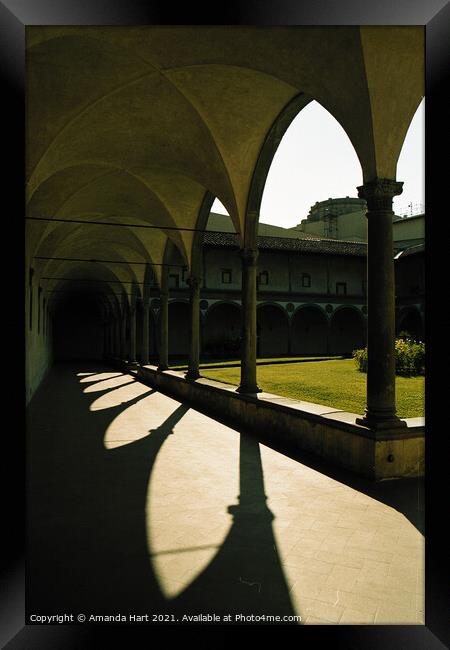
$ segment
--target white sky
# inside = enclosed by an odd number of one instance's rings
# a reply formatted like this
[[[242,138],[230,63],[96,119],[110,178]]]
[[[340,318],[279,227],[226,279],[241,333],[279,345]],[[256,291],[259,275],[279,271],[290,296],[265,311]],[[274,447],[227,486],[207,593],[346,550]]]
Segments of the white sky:
[[[269,171],[261,205],[260,221],[284,227],[292,227],[307,217],[310,207],[317,201],[348,196],[357,197],[356,187],[362,184],[362,173],[360,163],[349,139],[342,127],[321,105],[313,101],[300,112],[288,128],[278,148]],[[399,159],[397,169],[397,180],[404,182],[402,195],[394,198],[394,211],[398,214],[410,213],[408,205],[425,204],[424,177],[424,100],[422,100],[410,125]],[[227,214],[226,210],[217,199],[211,208],[213,212]]]

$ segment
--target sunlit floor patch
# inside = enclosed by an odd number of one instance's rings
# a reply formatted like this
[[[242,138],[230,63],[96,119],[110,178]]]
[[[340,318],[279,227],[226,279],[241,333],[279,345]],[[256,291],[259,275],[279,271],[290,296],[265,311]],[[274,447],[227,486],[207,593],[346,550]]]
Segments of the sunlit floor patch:
[[[147,387],[134,381],[132,381],[106,392],[97,399],[90,405],[89,410],[94,411],[116,407],[122,404],[124,405],[138,398],[150,390]]]
[[[404,515],[388,505],[260,444],[262,469],[262,487],[267,499],[267,506],[274,517],[272,524],[276,549],[292,605],[304,624],[424,624],[423,536]],[[238,502],[243,480],[254,484],[256,465],[246,465],[243,476],[239,476],[239,434],[190,409],[179,421],[161,447],[151,477],[147,507],[148,543],[153,568],[167,597],[174,598],[194,581],[212,563],[233,523],[227,509]],[[258,534],[250,541],[258,554]],[[158,405],[167,399],[158,395]]]
[[[190,409],[181,418],[163,444],[157,458],[151,477],[147,502],[147,518],[148,544],[153,568],[167,597],[172,598],[189,586],[210,563],[220,548],[232,524],[232,518],[227,509],[237,503],[239,491],[239,435],[216,422],[211,426],[212,420]],[[158,394],[158,403],[162,396]]]
[[[90,393],[104,391],[109,389],[113,389],[125,384],[127,384],[136,381],[128,375],[118,375],[111,377],[97,380],[86,387],[83,391],[85,393]]]
[[[148,454],[150,476],[145,509],[148,560],[164,594],[169,600],[181,596],[190,585],[206,585],[204,610],[211,606],[207,594],[221,594],[223,575],[248,566],[249,559],[256,558],[253,570],[264,571],[264,558],[269,559],[267,543],[282,573],[277,583],[304,624],[424,624],[424,537],[403,513],[385,503],[267,447],[134,380],[120,375],[98,382],[110,386],[91,404],[91,410],[115,409],[103,442],[113,458],[114,448],[147,438],[148,445],[140,443],[139,453]],[[241,525],[247,508],[262,515],[252,520],[258,529]],[[253,575],[244,573],[243,581],[254,582]],[[265,507],[271,516],[264,519]],[[273,580],[269,589],[275,593]]]
[[[266,491],[269,496],[269,507],[275,516],[273,527],[281,562],[293,603],[305,624],[318,622],[348,624],[423,623],[424,586],[423,581],[423,550],[424,538],[402,513],[360,492],[261,445]]]
[[[84,378],[80,380],[80,383],[84,383],[100,381],[116,377],[120,377],[125,375],[123,373],[111,372],[103,372],[101,373],[78,373],[77,377],[78,376],[85,376]],[[86,377],[85,375],[90,375]]]

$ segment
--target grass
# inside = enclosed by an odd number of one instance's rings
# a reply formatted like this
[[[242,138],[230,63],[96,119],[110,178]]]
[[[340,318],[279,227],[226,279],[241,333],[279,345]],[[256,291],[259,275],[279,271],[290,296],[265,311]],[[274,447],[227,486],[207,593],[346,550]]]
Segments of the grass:
[[[312,402],[359,414],[363,414],[366,404],[366,375],[357,370],[353,359],[338,359],[340,360],[311,361],[307,363],[267,365],[258,365],[257,378],[259,387],[264,391],[298,400]],[[396,376],[397,415],[402,418],[424,416],[424,377],[402,377]],[[221,367],[201,370],[202,376],[237,386],[240,380],[240,367]]]
[[[290,363],[329,359],[341,359],[341,356],[329,356],[325,357],[321,356],[306,356],[302,357],[297,356],[293,357],[267,357],[257,359],[257,365],[271,364]],[[239,366],[241,365],[241,361],[238,357],[234,359],[213,359],[206,361],[200,363],[200,368],[209,368],[218,367],[216,368]],[[169,362],[170,370],[187,370],[188,366],[185,362],[179,362],[175,360]]]

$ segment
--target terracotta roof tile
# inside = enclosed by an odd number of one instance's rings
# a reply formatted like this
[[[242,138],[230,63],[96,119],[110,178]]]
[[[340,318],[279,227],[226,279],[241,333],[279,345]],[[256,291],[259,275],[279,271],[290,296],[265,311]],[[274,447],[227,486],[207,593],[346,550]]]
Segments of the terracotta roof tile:
[[[367,253],[367,244],[362,242],[351,242],[328,239],[300,239],[262,236],[258,236],[257,241],[259,250],[279,250],[294,251],[317,254],[321,254],[325,253],[339,255],[345,255],[365,257]],[[207,246],[220,246],[236,248],[240,247],[238,235],[233,233],[205,232],[203,236],[203,243]]]

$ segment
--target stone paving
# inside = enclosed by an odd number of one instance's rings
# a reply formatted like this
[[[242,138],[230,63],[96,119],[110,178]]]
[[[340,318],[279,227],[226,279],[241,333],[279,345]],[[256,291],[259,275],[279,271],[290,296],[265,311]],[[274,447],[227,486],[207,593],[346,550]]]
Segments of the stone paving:
[[[108,459],[153,439],[152,463],[144,482],[146,493],[138,503],[127,489],[134,460],[115,467],[117,502],[115,527],[130,527],[130,558],[133,554],[132,522],[142,517],[147,559],[158,598],[167,605],[179,603],[178,611],[195,603],[198,612],[237,610],[251,611],[301,616],[301,624],[424,624],[424,537],[402,512],[368,494],[266,446],[136,381],[132,376],[90,366],[86,370],[69,368],[52,372],[32,406],[35,418],[28,428],[36,433],[30,455],[39,446],[38,436],[49,435],[57,420],[40,427],[40,404],[56,384],[63,395],[65,381],[77,397],[77,408],[85,408],[77,458],[86,491],[97,489],[96,481],[101,482]],[[69,538],[72,524],[79,532],[82,509],[71,523],[71,510],[66,505],[52,509],[52,490],[64,494],[64,478],[47,459],[46,472],[35,471],[31,508],[40,512],[31,521],[30,546],[36,546],[30,574],[33,581],[33,563],[39,567],[39,541],[44,533],[42,516]],[[97,416],[102,416],[102,456],[84,455],[81,448],[91,421],[94,428]],[[127,565],[127,548],[120,548],[120,559]],[[96,462],[98,466],[83,470],[82,465]],[[70,411],[60,408],[59,420]],[[95,526],[90,526],[90,535],[97,535]],[[55,539],[53,557],[59,557]],[[138,587],[145,593],[145,580]],[[41,462],[36,451],[34,463]]]

